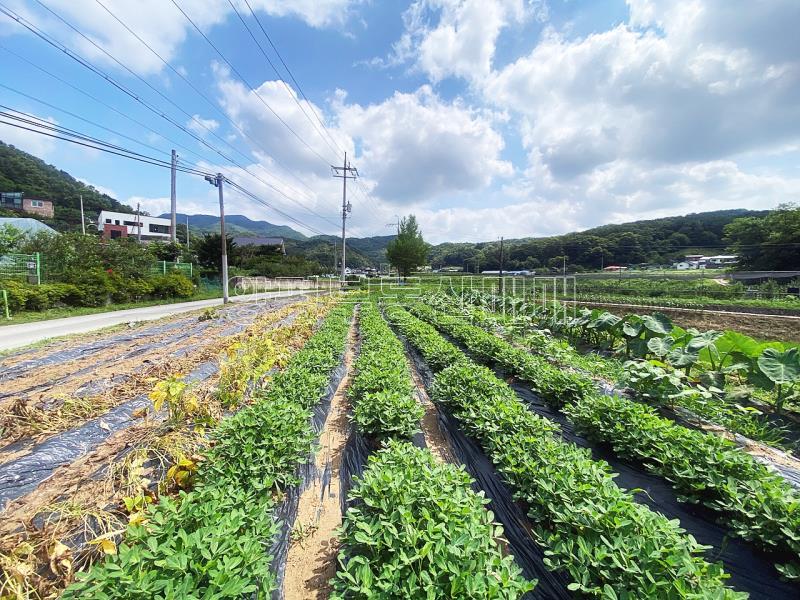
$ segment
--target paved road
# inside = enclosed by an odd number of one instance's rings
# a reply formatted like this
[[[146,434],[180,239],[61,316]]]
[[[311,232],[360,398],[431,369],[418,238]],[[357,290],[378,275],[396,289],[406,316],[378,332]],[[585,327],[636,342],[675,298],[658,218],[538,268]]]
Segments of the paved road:
[[[83,333],[128,322],[156,320],[168,316],[223,304],[222,298],[161,305],[100,313],[14,325],[0,326],[0,351],[22,347],[45,339],[67,335]],[[232,302],[250,302],[270,298],[301,295],[315,292],[312,290],[289,290],[291,291],[269,292],[231,297]]]

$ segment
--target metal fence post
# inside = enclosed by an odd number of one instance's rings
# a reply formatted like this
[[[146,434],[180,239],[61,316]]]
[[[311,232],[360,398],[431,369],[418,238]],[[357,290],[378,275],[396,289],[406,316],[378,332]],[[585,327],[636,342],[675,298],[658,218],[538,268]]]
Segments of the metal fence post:
[[[8,297],[7,291],[4,288],[2,291],[2,295],[4,303],[4,308],[5,316],[7,320],[10,320],[11,318],[9,310]]]
[[[35,253],[36,271],[37,281],[37,285],[41,285],[41,265],[40,254],[41,253],[37,252]]]

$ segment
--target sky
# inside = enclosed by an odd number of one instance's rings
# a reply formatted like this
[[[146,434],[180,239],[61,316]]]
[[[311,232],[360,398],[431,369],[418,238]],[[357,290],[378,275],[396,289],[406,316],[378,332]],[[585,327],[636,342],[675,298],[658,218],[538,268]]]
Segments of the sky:
[[[610,223],[731,208],[765,209],[800,200],[800,4],[797,0],[681,0],[191,0],[0,0],[0,7],[39,32],[42,38],[5,14],[0,14],[0,104],[149,156],[167,159],[176,148],[182,165],[224,175],[263,201],[225,187],[226,212],[291,226],[308,235],[341,232],[342,180],[332,177],[330,164],[342,165],[345,151],[360,179],[348,182],[348,236],[392,234],[397,217],[415,213],[427,240],[435,243],[553,235]],[[0,124],[0,139],[40,157],[123,202],[154,214],[169,211],[170,171]],[[201,175],[177,174],[178,212],[218,214],[217,192]]]

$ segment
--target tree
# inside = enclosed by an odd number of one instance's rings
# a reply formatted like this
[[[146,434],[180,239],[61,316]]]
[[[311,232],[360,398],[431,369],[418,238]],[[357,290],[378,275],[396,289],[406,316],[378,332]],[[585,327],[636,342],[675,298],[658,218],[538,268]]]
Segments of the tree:
[[[206,269],[217,273],[221,273],[221,237],[219,233],[206,234],[201,238],[195,238],[193,250],[197,257],[199,264]],[[230,236],[226,236],[226,241],[228,261],[230,265],[235,264],[237,252],[238,248]]]
[[[0,227],[0,255],[11,253],[17,251],[19,245],[23,240],[25,236],[24,232],[10,224],[5,224]]]
[[[423,238],[414,215],[410,215],[400,220],[398,236],[387,245],[387,256],[391,265],[395,267],[404,278],[416,268],[426,263],[429,249]]]
[[[800,245],[800,207],[792,204],[783,204],[763,217],[749,217],[736,219],[725,227],[725,238],[734,253],[739,256],[739,266],[746,269],[761,270],[792,270],[797,268],[800,263],[797,258]]]

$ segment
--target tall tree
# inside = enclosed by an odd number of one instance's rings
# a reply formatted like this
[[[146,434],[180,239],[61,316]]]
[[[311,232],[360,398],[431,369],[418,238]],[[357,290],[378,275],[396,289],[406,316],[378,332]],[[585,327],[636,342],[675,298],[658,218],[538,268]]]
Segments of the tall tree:
[[[800,206],[792,204],[783,204],[763,217],[749,217],[736,219],[725,227],[725,238],[731,248],[739,257],[739,267],[757,270],[794,270],[800,266]]]
[[[400,220],[398,235],[394,240],[390,241],[387,247],[387,256],[391,265],[395,267],[404,278],[415,269],[420,266],[426,264],[428,253],[428,245],[423,238],[414,214]]]

